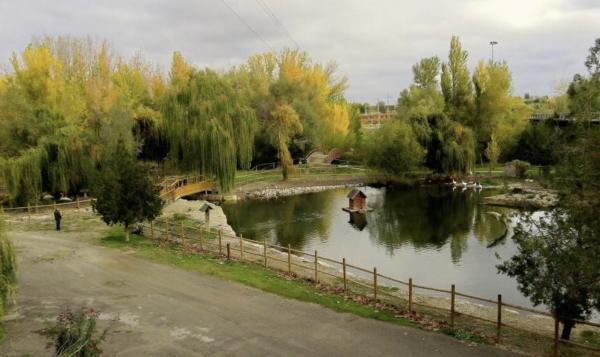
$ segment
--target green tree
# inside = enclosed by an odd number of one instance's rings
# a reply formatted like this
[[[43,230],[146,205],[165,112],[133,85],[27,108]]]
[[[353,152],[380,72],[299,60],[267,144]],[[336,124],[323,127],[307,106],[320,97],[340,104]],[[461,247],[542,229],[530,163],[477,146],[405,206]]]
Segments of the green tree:
[[[581,123],[589,123],[590,119],[594,119],[596,115],[600,110],[600,38],[598,38],[589,50],[589,54],[586,59],[585,64],[588,72],[587,76],[576,74],[567,91],[570,104],[570,110]]]
[[[511,158],[518,159],[528,162],[534,165],[553,165],[557,163],[559,156],[559,152],[563,139],[563,134],[561,129],[550,124],[542,123],[530,123],[521,134],[515,147],[510,155]]]
[[[293,136],[302,132],[302,125],[296,112],[290,105],[284,104],[278,104],[271,113],[270,119],[266,124],[266,129],[270,136],[272,142],[277,148],[282,170],[283,179],[287,180],[289,175],[293,170],[293,161],[288,148],[289,142]]]
[[[425,143],[427,149],[426,166],[438,172],[453,173],[458,173],[462,174],[467,173],[473,169],[475,161],[475,135],[471,129],[454,121],[447,118],[443,115],[431,115],[427,120],[427,124],[431,134]]]
[[[197,172],[215,177],[223,191],[229,191],[233,186],[237,167],[249,168],[252,158],[256,121],[254,112],[226,78],[211,70],[192,72],[188,81],[177,80],[178,85],[172,87],[166,99],[158,132],[166,138],[169,144],[168,162],[171,166],[182,171]],[[176,73],[175,68],[171,73]]]
[[[130,152],[123,141],[120,139],[114,150],[104,162],[96,177],[93,193],[96,198],[94,202],[94,209],[101,215],[104,222],[109,225],[121,224],[125,227],[126,241],[129,241],[129,231],[132,224],[145,220],[152,220],[160,214],[164,202],[159,197],[160,187],[153,183],[148,175],[147,167],[136,159]]]
[[[501,150],[494,134],[492,134],[491,137],[490,141],[489,141],[485,152],[487,157],[489,161],[489,165],[490,175],[493,170],[494,170],[496,165],[497,165]]]
[[[598,257],[600,253],[600,221],[596,215],[600,210],[600,150],[600,129],[581,126],[574,129],[571,142],[564,144],[560,150],[560,163],[557,168],[555,184],[560,193],[558,206],[549,213],[539,218],[529,216],[516,228],[514,239],[517,245],[518,251],[516,255],[498,266],[499,271],[517,279],[518,287],[536,305],[545,303],[564,325],[561,337],[569,340],[575,320],[589,318],[594,311],[600,310],[600,261]],[[593,49],[586,63],[593,78],[597,61],[593,58],[597,52]],[[589,103],[583,103],[582,113],[589,109]],[[588,97],[589,93],[579,92],[580,98]],[[596,89],[588,86],[587,91],[594,93]]]
[[[413,78],[416,85],[422,88],[436,87],[438,84],[438,78],[440,71],[440,67],[441,63],[439,58],[435,56],[422,59],[412,67],[413,74]]]
[[[441,86],[443,95],[445,100],[446,112],[449,118],[465,125],[469,120],[472,103],[472,86],[467,65],[468,52],[462,48],[459,38],[456,36],[452,36],[450,45],[450,49],[447,63],[442,63]]]
[[[491,139],[492,134],[495,134],[499,146],[502,151],[507,152],[515,145],[521,133],[526,127],[531,110],[525,104],[521,98],[512,96],[512,76],[507,64],[503,62],[488,63],[480,60],[473,76],[473,82],[475,90],[473,114],[467,122],[470,127],[475,131],[480,148],[484,147]]]
[[[385,125],[381,129],[376,131],[367,141],[366,148],[366,153],[367,162],[370,166],[378,168],[389,174],[402,175],[422,164],[425,155],[425,151],[419,143],[410,125],[403,121],[395,121]]]

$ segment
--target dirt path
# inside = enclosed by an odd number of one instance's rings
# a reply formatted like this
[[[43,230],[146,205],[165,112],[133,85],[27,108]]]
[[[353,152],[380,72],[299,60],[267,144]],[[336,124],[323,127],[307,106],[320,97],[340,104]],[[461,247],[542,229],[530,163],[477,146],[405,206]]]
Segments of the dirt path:
[[[46,339],[37,332],[43,327],[43,320],[53,319],[64,306],[78,307],[85,305],[101,311],[101,327],[111,326],[107,339],[102,346],[107,356],[274,356],[310,355],[323,356],[505,356],[509,353],[485,347],[472,347],[446,336],[334,312],[320,306],[286,299],[238,284],[187,272],[138,258],[132,254],[98,246],[74,233],[30,232],[11,233],[18,249],[19,261],[19,283],[18,308],[6,321],[8,336],[0,348],[0,355],[5,356],[44,356],[52,354],[50,350],[45,349]]]

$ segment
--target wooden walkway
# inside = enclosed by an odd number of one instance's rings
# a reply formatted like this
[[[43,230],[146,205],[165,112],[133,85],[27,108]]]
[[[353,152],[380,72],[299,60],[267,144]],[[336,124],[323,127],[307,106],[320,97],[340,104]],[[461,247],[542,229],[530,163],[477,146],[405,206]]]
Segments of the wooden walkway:
[[[212,180],[210,180],[203,176],[186,176],[184,177],[172,177],[164,179],[161,183],[160,197],[166,201],[174,201],[182,197],[207,191],[214,191],[217,187],[216,183]]]

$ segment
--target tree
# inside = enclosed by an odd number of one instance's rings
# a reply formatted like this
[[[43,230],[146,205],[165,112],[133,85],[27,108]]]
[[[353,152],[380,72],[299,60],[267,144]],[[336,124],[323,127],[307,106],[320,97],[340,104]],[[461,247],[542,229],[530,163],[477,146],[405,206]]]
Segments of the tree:
[[[271,113],[270,119],[266,124],[266,129],[270,136],[273,145],[277,147],[277,148],[282,169],[283,180],[287,180],[290,172],[293,170],[293,161],[288,148],[289,141],[293,136],[302,132],[302,125],[300,122],[298,115],[290,105],[286,104],[278,104]]]
[[[441,86],[443,95],[445,99],[446,111],[449,118],[464,124],[468,121],[471,108],[472,96],[472,86],[467,65],[468,52],[463,50],[458,36],[452,36],[450,45],[450,49],[447,63],[442,64]]]
[[[168,162],[172,167],[184,171],[197,172],[215,177],[223,191],[229,191],[233,186],[237,167],[248,169],[252,158],[256,122],[255,113],[246,101],[227,79],[212,70],[194,71],[187,82],[180,81],[182,86],[173,86],[166,99],[162,112],[162,119],[157,129],[167,140],[169,144]]]
[[[489,165],[490,173],[494,170],[496,165],[497,165],[501,150],[496,139],[496,137],[493,133],[486,149],[486,155],[489,161]]]
[[[516,145],[513,149],[511,154],[508,155],[512,158],[523,160],[534,165],[553,165],[557,163],[559,155],[559,151],[562,141],[562,134],[561,129],[550,124],[544,123],[530,123],[521,134]]]
[[[591,127],[579,126],[574,129],[573,140],[563,145],[560,150],[560,163],[557,167],[555,184],[560,193],[558,205],[551,212],[537,219],[530,215],[516,228],[514,239],[518,249],[517,254],[498,266],[499,271],[517,279],[519,290],[536,305],[545,304],[564,325],[561,338],[569,340],[575,320],[588,318],[596,310],[600,310],[600,261],[598,257],[600,253],[600,221],[596,215],[600,210],[600,148],[600,129]],[[588,58],[586,62],[593,78],[595,60]],[[587,92],[579,92],[580,98],[586,98],[591,94]],[[594,93],[596,89],[588,86],[585,90]],[[589,107],[589,103],[581,103],[586,111]],[[590,56],[594,56],[596,52],[592,50]]]
[[[526,127],[531,110],[525,105],[522,99],[512,95],[512,76],[507,64],[503,62],[488,63],[480,60],[473,76],[473,81],[475,92],[473,114],[468,121],[468,125],[475,131],[481,150],[491,139],[493,133],[501,150],[507,152],[515,145],[521,133]]]
[[[588,123],[590,119],[593,119],[595,115],[600,109],[600,54],[600,37],[595,42],[594,46],[590,48],[589,53],[586,59],[585,64],[588,71],[588,76],[584,76],[576,74],[567,91],[570,103],[570,110],[581,123]]]
[[[438,57],[434,56],[435,57],[424,58],[422,59],[412,67],[413,74],[413,78],[416,85],[422,88],[426,88],[435,87],[438,85],[438,79],[440,68],[440,61]]]
[[[370,166],[378,168],[389,174],[401,175],[421,165],[425,155],[425,151],[418,141],[410,125],[403,121],[395,121],[384,125],[384,127],[378,130],[367,139],[366,148],[366,152],[367,162]]]
[[[163,204],[159,196],[160,187],[152,182],[147,173],[147,168],[132,155],[123,141],[120,139],[114,150],[104,162],[96,178],[93,193],[96,198],[94,202],[94,209],[101,215],[104,222],[109,225],[121,224],[125,227],[126,241],[129,242],[129,229],[132,224],[145,220],[152,220],[160,214]]]

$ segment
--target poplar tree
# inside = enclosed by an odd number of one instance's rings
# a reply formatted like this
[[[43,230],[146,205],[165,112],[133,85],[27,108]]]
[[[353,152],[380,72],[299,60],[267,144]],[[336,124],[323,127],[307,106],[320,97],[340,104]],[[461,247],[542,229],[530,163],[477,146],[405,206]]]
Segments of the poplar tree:
[[[469,118],[472,102],[472,86],[469,73],[467,66],[468,52],[462,48],[459,38],[456,36],[452,36],[448,58],[448,62],[442,64],[441,85],[443,95],[445,100],[446,112],[450,119],[466,124]]]

